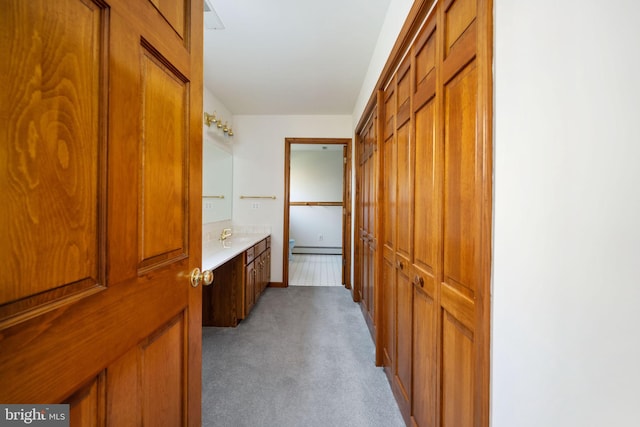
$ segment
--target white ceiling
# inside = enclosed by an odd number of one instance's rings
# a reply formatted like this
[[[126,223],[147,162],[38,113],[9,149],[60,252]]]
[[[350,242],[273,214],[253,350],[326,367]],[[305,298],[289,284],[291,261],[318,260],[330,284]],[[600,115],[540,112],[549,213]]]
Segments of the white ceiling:
[[[284,114],[288,115],[351,114],[362,85],[390,0],[209,0],[226,29],[204,31],[204,83],[233,114]]]

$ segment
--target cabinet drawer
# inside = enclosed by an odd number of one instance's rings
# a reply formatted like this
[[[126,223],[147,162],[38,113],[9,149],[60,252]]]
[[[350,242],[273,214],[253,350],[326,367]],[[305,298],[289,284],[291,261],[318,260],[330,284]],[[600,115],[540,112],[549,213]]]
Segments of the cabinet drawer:
[[[266,243],[266,239],[261,241],[254,246],[255,250],[255,254],[256,256],[260,254],[265,251],[267,246]]]
[[[251,263],[254,260],[256,252],[255,251],[255,246],[248,248],[245,252],[245,265],[247,265]]]

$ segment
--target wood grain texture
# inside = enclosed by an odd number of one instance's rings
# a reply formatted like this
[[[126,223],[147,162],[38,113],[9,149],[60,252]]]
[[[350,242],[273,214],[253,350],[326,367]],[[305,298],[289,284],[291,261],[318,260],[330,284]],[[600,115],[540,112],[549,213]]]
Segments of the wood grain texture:
[[[382,315],[380,315],[382,332],[382,361],[385,372],[391,385],[395,374],[396,318],[396,289],[396,268],[393,261],[387,256],[383,256],[381,271],[381,279],[380,283],[381,287],[380,294]]]
[[[65,401],[70,405],[69,421],[70,426],[75,427],[96,427],[104,425],[105,418],[104,407],[105,396],[104,383],[104,373],[101,373],[87,385]]]
[[[479,146],[476,136],[477,76],[476,69],[473,62],[455,77],[445,88],[445,110],[444,114],[445,132],[445,165],[444,226],[444,273],[446,282],[458,287],[466,288],[472,296],[477,287],[479,278],[479,262],[478,242],[480,234],[480,219],[477,201],[477,181],[480,168],[478,153]]]
[[[106,41],[102,28],[102,10],[92,3],[75,0],[65,0],[56,3],[55,7],[46,1],[20,2],[3,2],[3,10],[0,16],[0,50],[7,53],[0,67],[0,127],[0,192],[4,197],[0,215],[0,305],[83,281],[82,288],[104,282],[101,276],[101,254],[103,250],[99,219],[101,171],[103,136],[100,132],[105,94],[101,85],[101,76],[106,65],[102,53]],[[30,303],[30,308],[58,299],[65,290]],[[57,12],[65,18],[55,19]]]
[[[446,427],[473,426],[474,422],[474,349],[473,334],[448,313],[443,310],[442,323],[442,403],[441,426]]]
[[[187,415],[185,411],[186,396],[182,395],[186,380],[184,379],[187,343],[185,336],[186,327],[184,315],[180,313],[176,318],[171,320],[168,325],[156,332],[140,345],[140,371],[142,406],[142,424],[153,426],[173,426],[186,425]]]
[[[414,265],[419,268],[433,275],[436,269],[438,242],[438,210],[440,206],[439,202],[436,176],[438,172],[436,161],[436,130],[435,101],[432,100],[415,113],[415,133],[416,137],[415,156],[415,177],[413,193],[414,205],[414,213],[411,219],[414,223],[413,231],[414,235]]]
[[[477,12],[477,0],[456,0],[454,1],[448,1],[444,8],[445,20],[444,24],[445,32],[445,57],[447,57],[459,38],[467,28],[475,19]]]
[[[189,11],[188,7],[189,3],[183,0],[149,0],[153,4],[181,38],[185,38],[187,34],[185,34],[185,17],[188,16]]]
[[[237,304],[239,294],[243,285],[243,256],[242,253],[214,270],[214,278],[212,284],[203,288],[202,317],[203,326],[233,327],[237,326],[239,318],[239,313],[242,309],[242,306]]]
[[[413,173],[413,148],[410,136],[411,130],[410,128],[411,122],[407,122],[397,130],[396,151],[397,155],[396,192],[396,251],[404,256],[408,259],[412,259],[413,253],[413,193],[413,181],[412,177]]]
[[[408,267],[396,268],[397,305],[395,338],[396,342],[395,351],[396,349],[395,358],[396,364],[394,384],[401,393],[396,393],[396,397],[400,397],[399,406],[406,420],[410,412],[410,408],[412,384],[412,336],[413,290],[411,273]],[[400,261],[403,265],[407,265],[405,261]]]
[[[411,411],[414,424],[418,426],[435,426],[437,399],[436,389],[437,381],[435,368],[437,353],[435,344],[436,340],[436,327],[435,316],[437,312],[434,301],[431,297],[421,290],[414,288],[413,303],[413,343],[412,366],[412,394]]]
[[[141,127],[142,131],[141,148],[141,204],[139,208],[140,216],[140,265],[146,267],[153,263],[163,263],[172,258],[185,255],[187,228],[186,198],[187,170],[186,156],[188,147],[187,128],[187,119],[188,89],[186,79],[164,64],[164,60],[151,51],[143,48],[142,63],[142,108]]]
[[[14,92],[2,90],[1,109],[9,107],[19,115],[3,114],[17,139],[26,138],[25,161],[4,162],[18,144],[1,145],[1,161],[28,177],[36,177],[32,190],[38,199],[34,209],[17,212],[13,220],[41,233],[40,226],[56,227],[56,240],[42,235],[42,248],[30,243],[28,233],[19,230],[21,245],[48,259],[38,263],[35,273],[19,274],[19,291],[28,296],[36,286],[49,286],[63,277],[65,287],[56,287],[48,309],[42,309],[42,300],[22,306],[29,312],[8,323],[0,323],[0,402],[70,402],[73,425],[161,425],[163,419],[170,425],[200,425],[201,372],[200,367],[201,290],[189,285],[188,273],[201,262],[201,178],[202,40],[201,0],[193,0],[193,10],[200,10],[185,20],[186,44],[147,0],[111,0],[67,0],[46,2],[3,1],[2,31],[11,30],[21,34],[15,40],[2,34],[1,43],[11,42],[12,74],[20,67]],[[176,94],[157,72],[145,81],[142,60],[146,52],[175,76],[182,76],[181,83],[189,92],[179,102],[182,113],[159,104],[159,109],[173,113],[157,121],[168,136],[181,134],[182,155],[170,159],[164,170],[183,170],[181,204],[185,217],[178,226],[183,230],[182,254],[158,270],[139,271],[139,208],[142,204],[140,164],[143,156],[140,144],[145,90],[156,100]],[[22,119],[32,120],[31,133],[21,131]],[[10,170],[0,185],[12,186]],[[24,111],[26,98],[33,103],[33,112]],[[35,215],[45,206],[49,217]],[[50,304],[58,298],[66,298],[65,304]],[[48,194],[37,194],[40,185]],[[47,261],[56,267],[47,271]],[[87,282],[94,287],[76,286]],[[44,154],[51,158],[41,164]],[[168,120],[181,115],[181,121]]]

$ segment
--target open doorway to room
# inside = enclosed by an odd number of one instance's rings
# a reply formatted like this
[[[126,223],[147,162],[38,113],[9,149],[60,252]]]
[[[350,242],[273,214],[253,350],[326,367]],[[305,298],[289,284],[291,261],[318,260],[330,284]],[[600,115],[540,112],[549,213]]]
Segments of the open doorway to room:
[[[284,228],[283,285],[344,286],[350,289],[351,215],[351,167],[350,163],[351,139],[301,138],[286,138],[285,143],[285,185]]]

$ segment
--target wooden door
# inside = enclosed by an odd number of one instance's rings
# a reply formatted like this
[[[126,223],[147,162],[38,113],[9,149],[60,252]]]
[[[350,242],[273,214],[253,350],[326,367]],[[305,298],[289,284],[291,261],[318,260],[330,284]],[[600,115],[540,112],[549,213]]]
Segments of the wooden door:
[[[351,224],[352,220],[351,203],[351,181],[346,178],[351,176],[352,172],[351,161],[352,163],[351,146],[345,145],[343,148],[343,195],[342,200],[343,204],[342,225],[342,283],[347,289],[351,289],[351,257],[349,256],[352,247],[351,238]]]
[[[255,300],[255,285],[257,278],[257,272],[255,264],[255,259],[245,266],[244,300],[243,312],[241,319],[245,319],[249,314],[254,304]]]
[[[382,362],[389,381],[393,384],[395,372],[396,354],[396,323],[397,305],[396,262],[395,256],[396,242],[396,215],[397,209],[396,204],[397,190],[396,186],[397,164],[397,149],[395,135],[395,87],[392,83],[384,92],[383,98],[383,147],[382,184],[383,188],[382,209],[383,222],[382,239],[382,269],[380,300],[381,317],[383,321],[382,345],[380,346],[382,353]]]
[[[487,156],[487,142],[482,133],[483,124],[479,101],[480,78],[478,63],[485,67],[485,57],[477,58],[478,47],[478,0],[453,0],[443,5],[439,26],[442,30],[443,138],[444,149],[443,170],[444,177],[443,194],[443,261],[440,288],[441,356],[441,378],[442,402],[441,425],[446,426],[466,426],[477,425],[480,418],[483,384],[485,354],[488,354],[488,343],[485,339],[489,314],[485,311],[489,287],[483,268],[489,254],[490,243],[483,231],[483,216],[490,212],[490,204],[486,204],[490,186],[490,160]]]
[[[413,172],[412,160],[413,156],[413,142],[411,136],[411,62],[409,56],[398,69],[396,76],[396,154],[397,161],[396,176],[397,181],[396,212],[396,243],[395,247],[397,311],[396,316],[396,359],[394,382],[394,388],[403,414],[408,414],[410,410],[411,388],[412,312],[412,298],[413,294],[411,265],[413,256],[413,182],[412,178]]]
[[[4,403],[70,403],[72,425],[154,426],[201,425],[201,288],[192,287],[188,276],[201,260],[202,1],[88,0],[2,0],[0,19],[0,50],[3,54],[0,85],[0,192],[4,197],[0,212],[0,399]]]
[[[376,164],[377,158],[376,129],[377,119],[375,110],[369,116],[358,135],[359,152],[358,159],[359,165],[358,234],[357,248],[358,264],[357,279],[359,284],[357,288],[357,299],[361,304],[361,308],[372,337],[376,339],[376,321],[375,274],[376,238],[376,209],[377,205]]]
[[[437,56],[436,18],[432,15],[417,38],[413,48],[413,111],[415,148],[412,161],[415,172],[413,188],[413,237],[414,241],[413,260],[413,336],[412,365],[413,369],[412,420],[416,426],[435,426],[437,412],[437,337],[438,297],[437,276],[441,270],[439,266],[441,257],[438,249],[441,245],[440,221],[441,201],[441,138],[437,137],[437,119],[438,107],[436,94]]]

